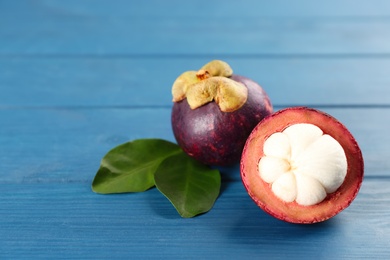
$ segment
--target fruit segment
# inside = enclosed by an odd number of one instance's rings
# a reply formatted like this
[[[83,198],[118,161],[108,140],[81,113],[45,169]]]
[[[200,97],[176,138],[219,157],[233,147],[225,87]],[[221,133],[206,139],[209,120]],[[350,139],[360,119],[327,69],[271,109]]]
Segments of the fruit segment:
[[[264,155],[259,162],[259,173],[264,181],[271,184],[272,190],[276,196],[286,202],[296,201],[298,204],[306,206],[314,205],[324,200],[328,193],[336,191],[341,185],[345,178],[347,171],[347,160],[343,149],[339,143],[333,138],[326,134],[324,135],[321,129],[312,124],[295,124],[288,127],[283,131],[272,134],[264,143]]]

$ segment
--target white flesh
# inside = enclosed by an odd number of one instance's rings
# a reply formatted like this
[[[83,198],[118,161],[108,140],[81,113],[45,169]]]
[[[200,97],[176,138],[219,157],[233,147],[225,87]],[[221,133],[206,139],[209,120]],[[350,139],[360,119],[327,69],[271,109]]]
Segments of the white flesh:
[[[282,132],[274,133],[265,141],[263,149],[264,155],[260,160],[259,165],[259,174],[264,181],[271,184],[272,190],[277,197],[286,202],[291,202],[296,201],[299,205],[308,206],[318,204],[326,198],[327,194],[334,192],[340,187],[346,177],[347,169],[347,161],[345,153],[342,147],[335,139],[328,135],[323,133],[321,129],[314,125],[310,124],[295,124],[287,128]]]

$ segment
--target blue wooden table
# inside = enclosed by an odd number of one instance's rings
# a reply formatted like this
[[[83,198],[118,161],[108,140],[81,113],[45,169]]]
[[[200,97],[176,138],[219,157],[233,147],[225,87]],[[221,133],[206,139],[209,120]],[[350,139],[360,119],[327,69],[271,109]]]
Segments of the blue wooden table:
[[[390,60],[390,1],[260,1],[256,0],[240,1],[184,1],[34,0],[0,0],[0,259],[155,259],[254,259],[287,258],[354,259],[365,258],[384,259],[390,257]],[[297,225],[285,223],[271,217],[254,204],[242,186],[238,167],[223,169],[221,194],[210,212],[194,218],[181,218],[169,202],[155,188],[143,193],[100,195],[92,192],[91,183],[103,156],[116,145],[139,138],[159,138],[174,141],[170,122],[172,82],[184,71],[198,68],[212,59],[222,59],[230,63],[236,73],[249,77],[260,83],[268,93],[276,110],[291,106],[304,105],[320,109],[336,117],[348,127],[360,145],[365,161],[365,177],[360,193],[350,207],[328,221],[313,225]]]

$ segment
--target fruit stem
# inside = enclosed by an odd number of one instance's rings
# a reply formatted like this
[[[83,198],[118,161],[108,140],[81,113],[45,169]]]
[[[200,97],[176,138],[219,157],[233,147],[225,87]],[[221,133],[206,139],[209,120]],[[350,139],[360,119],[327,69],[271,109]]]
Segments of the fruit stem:
[[[211,77],[210,73],[207,70],[201,69],[196,73],[196,77],[200,80],[203,80]]]

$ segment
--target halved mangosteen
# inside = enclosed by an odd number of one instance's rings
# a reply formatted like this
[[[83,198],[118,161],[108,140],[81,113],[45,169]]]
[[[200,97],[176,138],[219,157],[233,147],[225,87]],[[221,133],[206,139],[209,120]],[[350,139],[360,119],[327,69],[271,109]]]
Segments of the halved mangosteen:
[[[253,201],[266,212],[283,221],[294,223],[314,223],[324,221],[334,216],[350,205],[357,195],[363,179],[364,167],[362,153],[355,139],[343,124],[333,117],[321,111],[305,107],[296,107],[281,110],[264,119],[254,128],[247,141],[243,150],[241,161],[241,175],[243,183]]]

